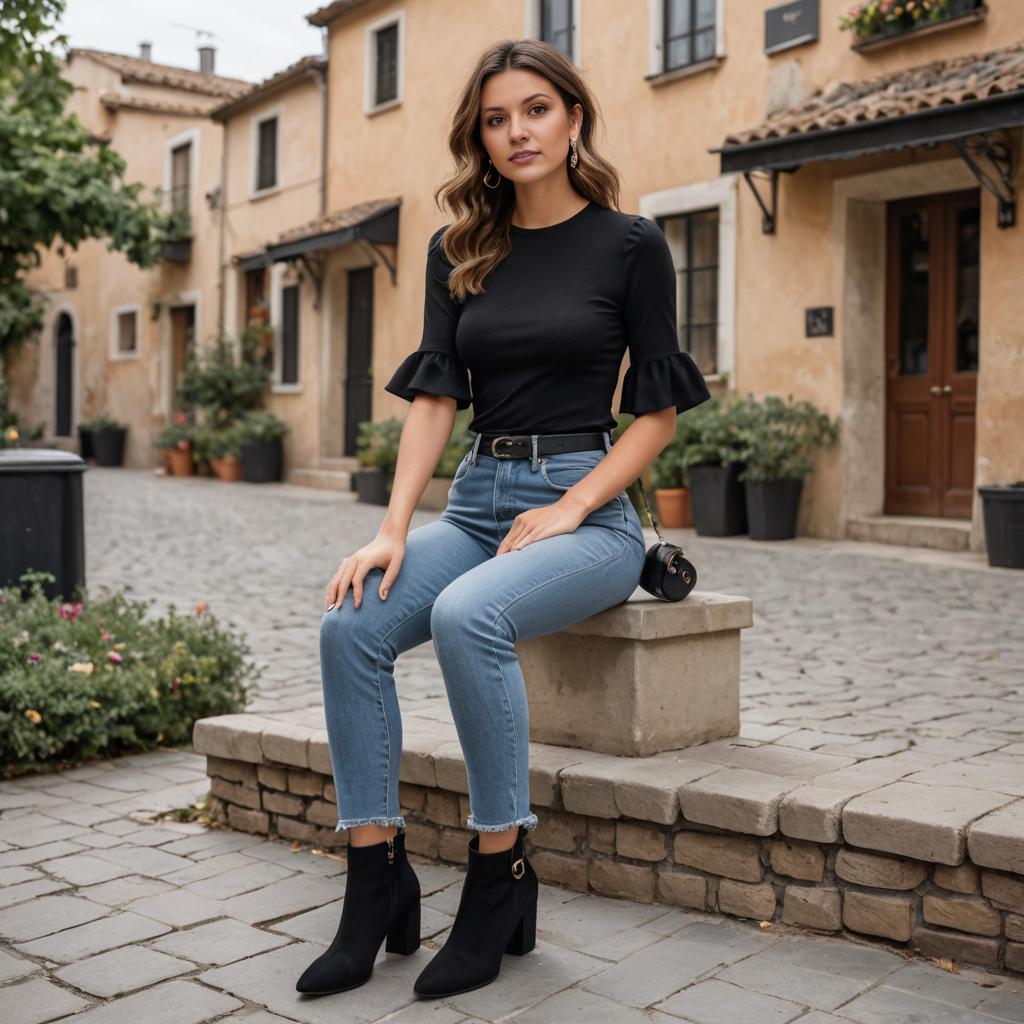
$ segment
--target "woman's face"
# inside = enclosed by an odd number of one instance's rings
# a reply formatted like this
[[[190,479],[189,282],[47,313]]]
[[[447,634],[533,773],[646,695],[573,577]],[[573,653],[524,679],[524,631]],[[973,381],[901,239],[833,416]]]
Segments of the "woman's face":
[[[534,72],[522,69],[509,69],[493,75],[485,82],[481,95],[480,136],[491,161],[500,174],[518,183],[532,182],[554,172],[565,173],[570,138],[577,138],[582,121],[582,106],[576,103],[570,116],[556,90],[547,79]],[[537,154],[530,159],[520,162],[510,159],[514,154],[529,152]]]

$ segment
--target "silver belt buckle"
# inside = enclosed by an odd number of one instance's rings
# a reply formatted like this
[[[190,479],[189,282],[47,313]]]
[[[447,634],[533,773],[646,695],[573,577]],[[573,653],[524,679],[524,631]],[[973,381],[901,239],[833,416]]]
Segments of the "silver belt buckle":
[[[495,451],[495,446],[499,441],[507,439],[511,441],[514,438],[510,435],[500,435],[491,441],[491,455],[497,458],[510,458],[515,457],[511,454],[500,454]]]

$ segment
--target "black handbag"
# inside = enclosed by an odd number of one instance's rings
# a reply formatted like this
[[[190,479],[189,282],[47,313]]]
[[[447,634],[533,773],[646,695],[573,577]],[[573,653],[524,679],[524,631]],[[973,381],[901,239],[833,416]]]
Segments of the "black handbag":
[[[648,502],[642,483],[639,479],[629,486],[638,488],[648,518],[658,535],[659,541],[647,549],[639,586],[652,595],[665,601],[679,601],[686,597],[695,586],[697,579],[696,567],[684,556],[683,548],[668,542],[663,538]]]

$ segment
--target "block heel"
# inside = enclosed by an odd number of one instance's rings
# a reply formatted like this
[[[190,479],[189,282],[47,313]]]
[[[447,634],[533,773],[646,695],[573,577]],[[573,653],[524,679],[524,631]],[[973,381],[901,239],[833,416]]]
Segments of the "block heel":
[[[388,932],[385,947],[385,951],[409,955],[415,952],[420,947],[420,903],[418,898],[409,908],[404,915],[397,918]]]
[[[505,950],[506,953],[519,956],[524,955],[533,949],[535,944],[536,910],[537,906],[534,902],[527,910],[516,926],[509,940]]]

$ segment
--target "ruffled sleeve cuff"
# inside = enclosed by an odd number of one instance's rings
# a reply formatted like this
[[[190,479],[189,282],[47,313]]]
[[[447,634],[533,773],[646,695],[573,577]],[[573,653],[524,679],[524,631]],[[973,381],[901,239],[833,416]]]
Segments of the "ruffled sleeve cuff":
[[[384,390],[411,402],[417,392],[455,397],[457,409],[461,410],[470,407],[471,397],[468,371],[456,355],[442,351],[421,349],[413,352],[405,358],[385,385]]]
[[[653,358],[629,366],[623,381],[619,412],[635,415],[656,411],[674,405],[678,414],[701,403],[711,397],[702,373],[687,352],[676,351],[665,355]]]

